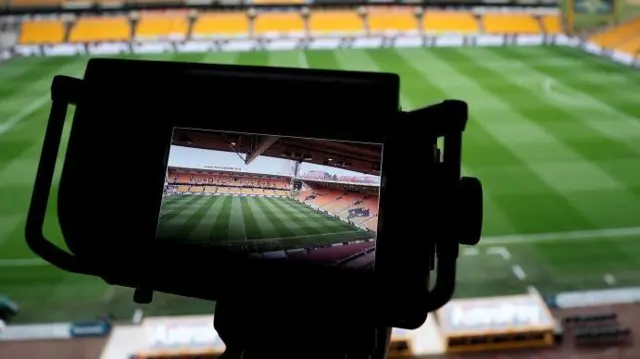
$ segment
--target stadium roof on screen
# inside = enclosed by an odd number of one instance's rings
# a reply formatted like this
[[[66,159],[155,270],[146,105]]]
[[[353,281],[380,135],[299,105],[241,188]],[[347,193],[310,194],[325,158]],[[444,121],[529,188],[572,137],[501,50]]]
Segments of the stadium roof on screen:
[[[296,138],[265,135],[257,135],[186,129],[175,129],[172,144],[181,146],[239,153],[246,154],[246,162],[249,163],[261,155],[305,162],[345,169],[373,175],[380,175],[381,145]]]

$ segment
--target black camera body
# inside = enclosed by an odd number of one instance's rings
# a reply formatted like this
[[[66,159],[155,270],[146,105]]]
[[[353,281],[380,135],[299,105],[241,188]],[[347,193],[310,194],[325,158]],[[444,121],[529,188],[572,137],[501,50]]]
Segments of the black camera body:
[[[49,262],[68,271],[97,276],[111,284],[136,288],[136,301],[149,302],[154,290],[209,300],[252,296],[275,301],[284,293],[298,298],[310,307],[314,302],[328,311],[341,311],[377,326],[416,328],[425,321],[428,313],[450,300],[455,285],[455,266],[459,243],[474,244],[479,241],[482,218],[482,197],[479,181],[461,177],[461,145],[468,112],[465,102],[452,100],[410,112],[399,110],[399,78],[394,74],[104,59],[91,59],[83,80],[56,76],[52,86],[52,107],[26,228],[26,239],[32,250]],[[379,144],[383,147],[374,271],[365,272],[301,262],[267,260],[213,247],[194,247],[156,240],[172,136],[176,128],[184,128]],[[43,239],[42,226],[67,106],[75,104],[75,114],[59,187],[58,213],[61,230],[71,254]],[[429,274],[437,265],[438,275],[434,288],[429,288]],[[348,303],[359,303],[358,314],[351,311]],[[437,149],[437,138],[444,138],[444,150]],[[411,193],[410,186],[419,184],[419,191]]]

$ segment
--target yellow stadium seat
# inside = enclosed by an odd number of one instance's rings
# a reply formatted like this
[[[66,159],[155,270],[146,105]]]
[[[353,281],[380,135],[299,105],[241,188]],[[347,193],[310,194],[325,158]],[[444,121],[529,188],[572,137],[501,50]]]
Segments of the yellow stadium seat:
[[[106,17],[104,18],[80,18],[71,29],[69,36],[69,41],[77,43],[96,42],[119,41],[129,41],[131,28],[128,18],[122,17]]]
[[[439,11],[427,11],[423,17],[422,25],[425,32],[432,33],[475,33],[479,32],[479,28],[478,23],[473,14],[469,12]]]
[[[550,15],[546,15],[548,16],[543,16],[541,19],[544,29],[544,31],[548,34],[560,34],[564,31],[562,31],[562,26],[560,18],[560,16]]]
[[[63,4],[63,0],[7,0],[6,3],[11,7],[48,7],[59,6]]]
[[[186,37],[188,30],[188,20],[186,16],[142,16],[139,20],[136,30],[136,39],[156,39],[160,38],[177,39],[182,39]]]
[[[249,27],[249,21],[245,12],[230,12],[228,13],[206,13],[200,14],[193,27],[192,34],[195,38],[223,36],[244,36],[248,35]]]
[[[640,34],[640,17],[631,21],[610,29],[599,34],[595,35],[590,38],[590,41],[602,47],[612,49],[623,44],[625,42],[634,38]]]
[[[345,33],[364,32],[364,28],[362,18],[354,11],[317,11],[311,13],[309,20],[309,28],[312,33]]]
[[[368,17],[369,31],[374,32],[401,31],[418,31],[418,20],[413,12],[404,10],[400,11],[395,11],[391,11],[369,12]]]
[[[257,34],[280,33],[290,33],[288,34],[304,33],[304,22],[302,16],[298,13],[276,13],[268,12],[266,13],[262,13],[257,16],[254,21],[254,32]]]
[[[640,35],[639,33],[636,37],[630,40],[625,42],[621,45],[615,48],[615,50],[619,51],[624,52],[631,55],[638,55],[640,52]]]
[[[21,44],[52,44],[64,42],[65,32],[64,24],[58,20],[46,20],[44,21],[31,21],[23,22],[21,26],[20,41]]]
[[[491,34],[535,34],[542,33],[539,24],[535,18],[528,14],[498,13],[493,14],[489,13],[483,15],[482,19],[485,32]]]

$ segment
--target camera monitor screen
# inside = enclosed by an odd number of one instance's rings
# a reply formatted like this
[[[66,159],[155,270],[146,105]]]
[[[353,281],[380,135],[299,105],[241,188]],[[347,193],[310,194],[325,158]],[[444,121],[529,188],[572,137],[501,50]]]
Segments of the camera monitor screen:
[[[366,270],[373,269],[377,226],[382,144],[360,143],[180,128],[174,128],[157,234],[158,240],[171,241],[218,248],[264,258],[305,261],[328,266],[339,266],[351,269]]]

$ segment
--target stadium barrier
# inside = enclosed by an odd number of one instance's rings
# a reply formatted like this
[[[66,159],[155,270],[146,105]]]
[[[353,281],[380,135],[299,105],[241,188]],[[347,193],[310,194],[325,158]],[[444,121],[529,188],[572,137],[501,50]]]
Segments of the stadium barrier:
[[[623,52],[615,50],[611,50],[600,46],[592,42],[584,41],[580,46],[583,50],[589,53],[599,56],[604,57],[618,63],[636,68],[640,68],[640,57],[636,56]]]
[[[112,327],[108,322],[96,320],[97,321],[87,321],[64,323],[34,324],[12,325],[7,325],[0,333],[0,342],[5,341],[51,340],[54,339],[69,339],[81,337],[99,337],[108,336]]]
[[[65,339],[71,339],[72,337],[71,331],[72,323],[51,323],[49,324],[36,324],[14,325],[7,325],[0,333],[0,342],[5,341],[17,341],[40,340]]]
[[[471,299],[456,299],[452,300],[436,312],[444,343],[447,352],[469,352],[487,350],[495,350],[517,348],[548,347],[554,345],[554,333],[556,322],[542,298],[536,292],[527,294],[498,297],[494,297]]]
[[[13,50],[14,54],[21,56],[57,56],[134,54],[165,53],[239,52],[268,50],[266,51],[293,50],[352,49],[430,47],[489,46],[503,46],[508,45],[527,46],[550,45],[568,45],[580,42],[565,35],[488,35],[484,34],[462,35],[449,34],[439,35],[411,35],[379,35],[375,36],[355,35],[336,37],[282,38],[226,39],[179,41],[163,41],[147,43],[112,42],[89,44],[26,45],[16,45]]]
[[[197,316],[155,317],[146,318],[138,325],[118,325],[114,327],[102,353],[100,359],[121,359],[125,358],[146,359],[174,358],[178,355],[185,357],[209,357],[218,355],[224,351],[225,345],[213,327],[214,315],[201,315]],[[415,330],[406,330],[393,328],[388,353],[388,358],[408,357],[418,355],[434,355],[443,353],[442,342],[434,316],[429,316],[426,322],[419,328]]]
[[[548,306],[552,308],[558,308],[562,309],[594,306],[622,304],[633,304],[640,303],[640,287],[627,287],[625,288],[606,289],[600,290],[567,292],[559,293],[555,295],[548,296],[545,300]]]

